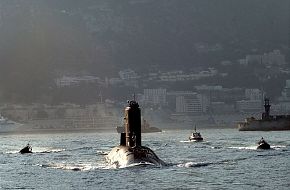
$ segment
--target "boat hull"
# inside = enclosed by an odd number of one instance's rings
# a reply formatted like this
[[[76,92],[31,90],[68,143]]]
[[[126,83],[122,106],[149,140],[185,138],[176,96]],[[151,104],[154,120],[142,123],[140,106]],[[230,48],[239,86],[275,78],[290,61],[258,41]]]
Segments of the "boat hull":
[[[154,127],[151,127],[147,128],[141,128],[141,133],[149,133],[162,132],[162,130],[158,128]],[[120,126],[116,128],[117,132],[120,133],[126,132],[124,130],[124,127],[120,127]]]
[[[290,130],[290,119],[288,118],[289,119],[284,119],[266,120],[257,120],[253,119],[251,120],[247,120],[244,122],[239,122],[238,125],[238,130],[241,131],[273,131],[286,130]]]
[[[257,148],[258,149],[270,149],[270,145],[267,143],[260,143]]]
[[[193,138],[189,137],[189,140],[192,141],[196,142],[203,141],[203,138]]]
[[[24,148],[19,151],[19,153],[23,154],[32,153],[32,148],[29,146],[25,146]]]

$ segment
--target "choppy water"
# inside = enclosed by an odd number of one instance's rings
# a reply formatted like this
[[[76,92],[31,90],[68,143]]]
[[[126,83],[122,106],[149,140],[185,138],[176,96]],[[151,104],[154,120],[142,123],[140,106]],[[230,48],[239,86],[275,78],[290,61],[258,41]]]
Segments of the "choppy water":
[[[240,132],[235,129],[221,129],[217,130],[199,130],[205,139],[205,142],[188,142],[187,139],[190,134],[189,130],[173,131],[166,131],[161,133],[143,134],[143,144],[151,148],[164,161],[172,165],[165,167],[140,166],[118,169],[106,164],[104,157],[113,147],[119,143],[119,135],[115,133],[91,133],[24,135],[0,135],[0,189],[139,189],[258,189],[290,189],[290,131],[272,132]],[[274,149],[268,150],[256,150],[256,143],[263,136]],[[34,154],[21,155],[17,152],[29,142],[32,146]]]

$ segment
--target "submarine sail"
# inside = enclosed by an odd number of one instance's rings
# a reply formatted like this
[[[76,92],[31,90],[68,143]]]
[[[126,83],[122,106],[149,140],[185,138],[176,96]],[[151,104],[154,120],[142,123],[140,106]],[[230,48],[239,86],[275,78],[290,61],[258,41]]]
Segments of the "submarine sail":
[[[141,141],[142,143],[141,134],[141,111],[138,103],[134,100],[128,102],[129,105],[125,108],[125,132],[121,133],[120,141],[120,145],[112,149],[110,153],[106,157],[107,163],[113,164],[117,167],[125,167],[131,164],[151,164],[159,166],[163,166],[167,164],[160,159],[159,159],[157,155],[148,147],[142,146]]]

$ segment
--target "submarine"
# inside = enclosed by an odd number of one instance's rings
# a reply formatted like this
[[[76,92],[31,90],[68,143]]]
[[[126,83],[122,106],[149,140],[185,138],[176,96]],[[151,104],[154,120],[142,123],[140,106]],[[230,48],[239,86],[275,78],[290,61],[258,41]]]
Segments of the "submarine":
[[[132,101],[128,101],[128,105],[125,109],[125,115],[124,120],[125,131],[121,133],[120,138],[120,145],[113,148],[110,153],[106,156],[106,160],[108,163],[116,166],[116,168],[120,168],[128,166],[133,164],[142,165],[147,165],[164,166],[168,165],[165,162],[158,158],[158,157],[150,148],[141,145],[141,111],[138,103],[134,100],[130,100]]]

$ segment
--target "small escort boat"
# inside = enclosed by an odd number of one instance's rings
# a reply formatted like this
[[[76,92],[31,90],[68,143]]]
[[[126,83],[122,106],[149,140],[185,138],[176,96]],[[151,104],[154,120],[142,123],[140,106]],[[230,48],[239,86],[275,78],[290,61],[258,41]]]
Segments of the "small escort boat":
[[[270,149],[270,145],[265,141],[263,137],[262,137],[258,143],[257,149]]]
[[[192,132],[191,136],[189,138],[190,141],[203,141],[203,138],[200,133],[196,131],[196,126],[194,132]]]
[[[32,153],[32,148],[30,144],[28,143],[26,146],[19,151],[21,154]]]

